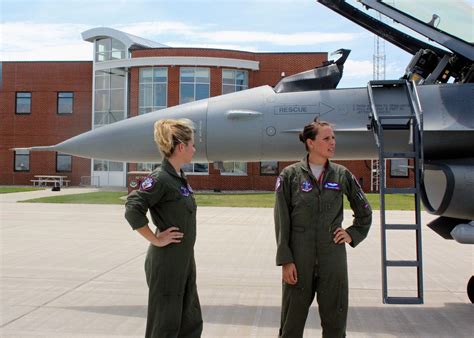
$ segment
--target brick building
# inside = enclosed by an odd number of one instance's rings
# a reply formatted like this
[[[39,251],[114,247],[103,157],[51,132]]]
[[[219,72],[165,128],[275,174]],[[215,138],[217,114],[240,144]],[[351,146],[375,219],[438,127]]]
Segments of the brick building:
[[[0,113],[0,185],[29,185],[36,174],[60,174],[67,175],[73,186],[84,182],[106,186],[126,186],[128,172],[152,170],[156,163],[130,163],[114,162],[97,159],[86,159],[53,152],[33,152],[10,149],[42,145],[52,145],[84,132],[116,121],[187,102],[263,85],[274,86],[283,77],[317,67],[327,60],[327,52],[305,53],[264,53],[198,48],[173,48],[109,28],[94,28],[83,33],[83,40],[94,44],[93,62],[5,62],[1,64]],[[234,190],[273,190],[276,174],[289,162],[274,162],[252,163],[233,162],[224,164],[224,171],[218,170],[206,163],[192,164],[185,168],[195,189]],[[365,191],[371,191],[371,161],[339,161],[350,169],[363,185]],[[402,165],[393,172],[397,177],[387,176],[387,184],[397,186],[409,185],[411,172]]]

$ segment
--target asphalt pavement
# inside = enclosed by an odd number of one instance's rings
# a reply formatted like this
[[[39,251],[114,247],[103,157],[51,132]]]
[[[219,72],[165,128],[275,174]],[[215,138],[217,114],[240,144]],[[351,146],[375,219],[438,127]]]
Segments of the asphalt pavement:
[[[0,337],[144,337],[147,302],[147,290],[143,268],[148,243],[130,228],[123,217],[124,209],[119,205],[94,205],[15,203],[20,200],[58,193],[46,190],[33,192],[0,195],[0,242],[1,246],[0,295]],[[272,208],[255,208],[198,207],[198,239],[195,247],[198,276],[198,287],[204,319],[203,337],[277,337],[280,316],[281,272],[275,265],[275,242]],[[474,246],[461,244],[441,238],[427,227],[423,228],[424,305],[386,305],[382,303],[379,216],[375,212],[374,223],[367,239],[355,249],[348,247],[350,288],[350,303],[347,337],[474,337],[474,308],[466,294],[466,282],[474,273]],[[416,287],[414,269],[395,268],[389,275],[391,295],[415,295]],[[410,259],[415,254],[413,232],[390,234],[388,252],[391,259]],[[315,302],[310,312],[304,337],[321,337],[320,323]],[[388,214],[398,221],[410,221],[412,212],[393,211]],[[64,194],[98,190],[64,188],[59,193]],[[423,212],[422,218],[425,223],[435,217]],[[351,211],[345,211],[346,227],[351,219]]]

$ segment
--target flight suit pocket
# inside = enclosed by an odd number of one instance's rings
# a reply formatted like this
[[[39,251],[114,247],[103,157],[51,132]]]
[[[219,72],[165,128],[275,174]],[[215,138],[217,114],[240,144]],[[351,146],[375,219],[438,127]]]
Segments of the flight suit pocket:
[[[347,318],[348,306],[348,287],[347,283],[343,282],[342,281],[339,285],[338,299],[337,302],[334,321],[335,325],[335,327],[343,327],[345,324]]]
[[[300,233],[303,232],[305,232],[305,227],[301,226],[293,226],[292,229],[292,231]]]

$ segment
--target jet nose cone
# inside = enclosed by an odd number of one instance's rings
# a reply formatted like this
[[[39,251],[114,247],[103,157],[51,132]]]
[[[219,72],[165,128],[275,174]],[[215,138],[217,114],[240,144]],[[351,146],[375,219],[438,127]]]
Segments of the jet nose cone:
[[[196,151],[195,160],[206,161],[206,129],[208,100],[201,100],[152,112],[144,115],[134,117],[92,130],[69,139],[52,147],[39,147],[31,150],[52,150],[81,157],[130,162],[156,162],[160,160],[161,156],[154,141],[154,123],[161,119],[175,119],[186,118],[192,120],[195,126],[195,141]]]

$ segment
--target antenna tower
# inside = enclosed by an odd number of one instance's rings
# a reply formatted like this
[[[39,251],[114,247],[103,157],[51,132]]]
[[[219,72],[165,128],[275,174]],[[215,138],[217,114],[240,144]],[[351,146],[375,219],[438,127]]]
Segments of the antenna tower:
[[[385,80],[385,74],[386,76],[385,67],[386,60],[385,49],[385,40],[381,39],[378,35],[374,35],[374,43],[373,66],[373,80]],[[378,159],[371,159],[371,191],[375,192],[379,191],[379,182],[380,168],[380,164]],[[382,21],[381,13],[378,13],[378,20]]]

